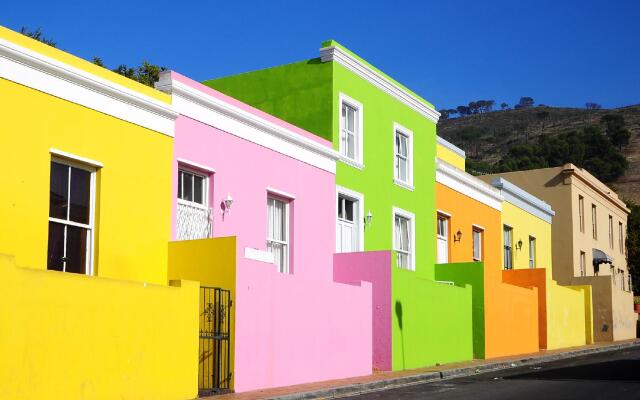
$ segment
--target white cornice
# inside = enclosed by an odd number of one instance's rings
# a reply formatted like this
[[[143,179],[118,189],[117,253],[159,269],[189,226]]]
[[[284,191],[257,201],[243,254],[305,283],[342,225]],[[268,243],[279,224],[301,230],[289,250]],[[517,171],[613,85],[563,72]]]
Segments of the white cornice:
[[[156,85],[157,89],[169,93],[173,96],[172,104],[175,111],[190,118],[194,119],[277,152],[281,153],[335,174],[335,163],[340,157],[339,153],[331,148],[314,141],[288,129],[218,98],[171,78],[171,73],[161,74],[160,80]]]
[[[499,177],[492,180],[491,184],[500,190],[502,195],[506,201],[549,223],[552,223],[552,218],[555,214],[550,205],[503,178]]]
[[[173,137],[174,122],[178,114],[171,109],[170,105],[131,89],[60,61],[14,43],[5,39],[0,38],[0,77],[72,102]]]
[[[437,158],[436,163],[436,182],[446,186],[464,195],[495,209],[501,211],[503,198],[500,194],[498,190],[469,174]]]
[[[343,50],[340,47],[332,46],[320,48],[321,62],[334,61],[361,77],[424,116],[435,123],[437,123],[440,116],[440,113],[426,104],[419,98],[380,73]]]
[[[466,154],[464,150],[463,150],[439,136],[436,136],[437,140],[437,143],[450,150],[464,158],[466,158]]]

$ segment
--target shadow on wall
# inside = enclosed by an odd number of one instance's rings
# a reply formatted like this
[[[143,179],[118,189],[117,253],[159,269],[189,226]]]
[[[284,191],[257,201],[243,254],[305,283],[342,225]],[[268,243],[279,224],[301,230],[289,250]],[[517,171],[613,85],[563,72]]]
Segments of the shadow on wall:
[[[403,371],[405,368],[405,363],[404,344],[403,321],[403,317],[402,304],[400,301],[396,301],[395,304],[395,311],[401,335],[401,345],[402,359],[402,363]]]

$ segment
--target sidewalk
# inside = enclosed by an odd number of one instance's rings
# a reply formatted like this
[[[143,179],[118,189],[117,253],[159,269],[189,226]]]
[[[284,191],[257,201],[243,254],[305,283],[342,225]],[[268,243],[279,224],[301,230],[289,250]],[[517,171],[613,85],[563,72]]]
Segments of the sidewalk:
[[[522,355],[485,360],[478,360],[411,370],[392,372],[378,372],[367,376],[320,382],[241,393],[207,397],[210,400],[246,400],[271,399],[288,400],[332,398],[379,390],[396,386],[401,386],[429,382],[457,377],[467,376],[490,371],[535,364],[632,347],[640,346],[640,339],[610,343],[602,343],[565,349],[544,351]]]

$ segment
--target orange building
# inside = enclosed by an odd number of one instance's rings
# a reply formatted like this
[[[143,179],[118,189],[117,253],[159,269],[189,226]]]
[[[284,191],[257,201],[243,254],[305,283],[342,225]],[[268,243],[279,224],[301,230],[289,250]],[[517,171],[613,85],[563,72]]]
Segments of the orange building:
[[[473,308],[474,352],[475,358],[490,358],[539,351],[539,340],[538,289],[525,282],[525,287],[504,283],[502,265],[502,228],[501,213],[503,199],[498,190],[448,163],[438,159],[436,172],[437,250],[436,279],[458,285],[471,285],[473,289]]]

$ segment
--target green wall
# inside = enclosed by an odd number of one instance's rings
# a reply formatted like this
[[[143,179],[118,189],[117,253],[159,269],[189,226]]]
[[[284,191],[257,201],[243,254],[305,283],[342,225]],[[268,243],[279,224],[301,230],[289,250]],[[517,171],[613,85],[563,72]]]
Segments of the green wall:
[[[484,295],[484,266],[482,262],[473,262],[469,263],[435,264],[435,276],[437,280],[442,281],[454,282],[457,285],[464,285],[472,288],[472,298],[473,310],[472,314],[473,324],[473,348],[474,358],[485,359],[485,318]]]
[[[313,59],[261,70],[205,81],[204,84],[295,125],[331,141],[332,137],[331,120],[323,116],[331,114],[332,107],[331,102],[331,63],[321,63],[319,58]]]
[[[332,141],[335,149],[339,149],[340,92],[363,104],[363,170],[340,162],[336,165],[336,184],[364,194],[364,213],[373,213],[373,221],[365,230],[365,251],[393,249],[393,206],[415,214],[415,271],[404,271],[394,267],[392,277],[393,369],[415,368],[438,363],[467,360],[473,358],[472,325],[472,289],[450,286],[435,282],[435,173],[436,127],[435,123],[335,62],[322,63],[317,59],[306,61],[209,81],[205,84],[239,99]],[[413,132],[413,191],[394,184],[394,123],[398,123]],[[396,309],[402,312],[402,321]]]

